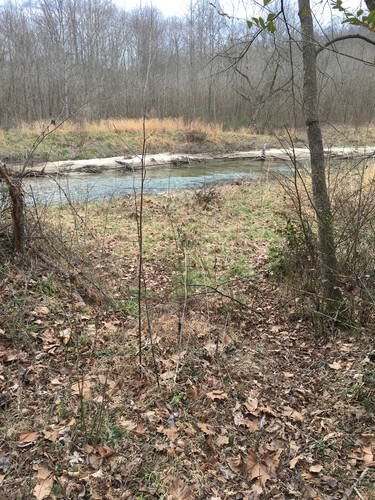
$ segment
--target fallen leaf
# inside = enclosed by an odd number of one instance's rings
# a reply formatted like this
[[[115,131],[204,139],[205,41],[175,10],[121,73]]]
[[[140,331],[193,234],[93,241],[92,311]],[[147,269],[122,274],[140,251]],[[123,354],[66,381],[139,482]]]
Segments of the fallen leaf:
[[[21,431],[20,436],[18,442],[19,445],[35,442],[38,438],[39,436],[39,432]]]
[[[222,400],[227,398],[227,393],[223,392],[225,391],[217,390],[213,390],[213,391],[206,394],[207,397],[213,400]]]
[[[45,430],[44,429],[43,434],[45,439],[52,442],[56,442],[59,436],[58,430],[49,431]]]
[[[302,414],[299,412],[295,410],[294,410],[291,415],[292,420],[297,421],[303,421],[304,418]]]
[[[97,478],[103,478],[104,476],[104,474],[102,470],[100,469],[98,469],[95,473],[91,474],[92,477]]]
[[[62,339],[64,345],[67,345],[71,337],[72,330],[70,329],[72,328],[67,328],[59,332],[58,337]]]
[[[169,491],[168,500],[189,500],[195,498],[191,489],[184,481],[179,478],[175,478],[172,483]]]
[[[78,396],[82,395],[83,399],[88,399],[89,395],[90,395],[91,385],[91,381],[89,380],[85,380],[74,384],[71,386],[72,394]]]
[[[169,380],[174,378],[176,372],[174,371],[169,371],[162,373],[159,377],[161,381]]]
[[[254,452],[250,452],[245,460],[245,466],[248,473],[252,479],[258,479],[263,487],[267,481],[271,479],[267,471],[265,466],[259,462],[257,457]]]
[[[219,446],[221,446],[229,444],[229,437],[224,435],[220,435],[216,440],[216,444]]]
[[[51,385],[56,386],[61,386],[62,384],[62,382],[57,378],[55,378],[50,381]]]
[[[256,415],[258,412],[257,413],[258,405],[258,399],[256,398],[248,398],[246,402],[245,401],[244,406],[249,413]]]
[[[174,441],[177,437],[178,435],[176,426],[171,426],[173,427],[166,428],[164,431],[164,433],[170,440]]]
[[[33,469],[37,472],[37,483],[34,489],[34,494],[37,500],[42,500],[50,495],[53,486],[54,478],[53,472],[44,466],[38,465],[34,465]]]
[[[229,457],[227,460],[228,465],[231,470],[235,473],[239,473],[241,470],[241,456],[239,455],[235,457]]]
[[[122,427],[128,431],[132,431],[136,429],[137,427],[137,423],[131,420],[120,419],[120,423],[121,427]]]
[[[48,315],[50,312],[50,310],[45,306],[36,306],[33,312],[34,315]]]
[[[309,468],[309,471],[314,473],[318,473],[322,471],[323,467],[321,464],[317,464],[312,466]]]
[[[258,496],[259,494],[259,496],[263,494],[263,488],[261,484],[260,480],[258,480],[253,484],[252,488],[252,492],[256,494]]]
[[[333,362],[333,363],[328,365],[331,369],[336,370],[340,370],[342,367],[340,362]]]
[[[258,429],[259,423],[259,419],[246,419],[246,427],[248,428],[250,432],[254,432]]]
[[[233,414],[234,422],[236,426],[246,426],[247,424],[247,419],[245,419],[241,411],[234,411]]]
[[[96,450],[97,450],[101,457],[106,458],[111,456],[114,454],[114,450],[109,447],[105,444],[104,445],[100,445],[96,446]]]
[[[293,470],[299,461],[304,458],[302,455],[298,455],[291,460],[290,459],[289,468]]]
[[[213,427],[207,424],[203,423],[199,423],[198,422],[197,427],[206,434],[209,435],[215,435],[216,433],[216,432]]]
[[[283,372],[284,377],[287,378],[292,378],[294,377],[294,373],[290,372]]]

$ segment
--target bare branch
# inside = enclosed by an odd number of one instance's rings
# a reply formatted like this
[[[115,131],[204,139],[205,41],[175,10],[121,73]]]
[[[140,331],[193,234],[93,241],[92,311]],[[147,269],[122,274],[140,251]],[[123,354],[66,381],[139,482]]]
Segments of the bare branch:
[[[369,38],[359,34],[354,34],[356,35],[345,35],[338,37],[335,38],[331,40],[324,45],[318,48],[316,52],[318,54],[328,47],[336,43],[337,42],[349,39],[360,39],[365,41],[370,44],[375,46],[375,41]]]

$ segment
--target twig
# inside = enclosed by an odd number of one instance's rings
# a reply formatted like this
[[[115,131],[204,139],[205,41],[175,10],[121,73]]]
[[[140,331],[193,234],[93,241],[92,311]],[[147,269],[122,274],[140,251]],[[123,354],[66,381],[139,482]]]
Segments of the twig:
[[[368,472],[370,468],[366,468],[361,474],[359,478],[357,480],[352,486],[349,490],[342,498],[342,500],[349,500],[349,499],[354,491],[359,497],[359,498],[363,499],[363,498],[359,493],[357,489],[357,488]]]

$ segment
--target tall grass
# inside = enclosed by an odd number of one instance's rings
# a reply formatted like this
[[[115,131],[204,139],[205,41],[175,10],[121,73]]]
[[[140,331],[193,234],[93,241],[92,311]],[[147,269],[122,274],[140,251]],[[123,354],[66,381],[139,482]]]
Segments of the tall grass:
[[[100,133],[100,132],[115,131],[129,133],[142,133],[142,118],[138,119],[107,119],[94,122],[92,121],[66,121],[55,131],[59,134],[64,133],[75,132]],[[183,118],[166,118],[162,119],[156,118],[151,118],[147,120],[148,129],[153,132],[170,132],[181,131],[185,132],[194,130],[212,135],[220,134],[223,130],[222,124],[216,123],[209,124],[199,121],[185,122]],[[22,133],[27,134],[39,132],[47,126],[48,122],[39,121],[30,123],[22,122],[16,130]]]

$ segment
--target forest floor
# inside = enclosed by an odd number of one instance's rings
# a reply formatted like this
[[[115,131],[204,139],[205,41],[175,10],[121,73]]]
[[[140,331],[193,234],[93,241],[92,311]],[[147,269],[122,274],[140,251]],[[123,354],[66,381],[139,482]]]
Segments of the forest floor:
[[[227,186],[144,197],[143,244],[145,283],[141,285],[141,326],[138,313],[138,254],[137,210],[134,197],[76,206],[37,207],[28,214],[32,247],[19,263],[6,258],[7,240],[1,241],[3,256],[0,270],[2,311],[0,318],[0,415],[1,421],[0,462],[0,489],[7,500],[26,499],[157,499],[313,499],[374,498],[375,470],[374,454],[375,366],[372,356],[371,331],[365,326],[344,330],[319,328],[319,318],[304,299],[299,277],[287,287],[276,279],[285,264],[286,219],[291,209],[276,182],[239,183]]]

